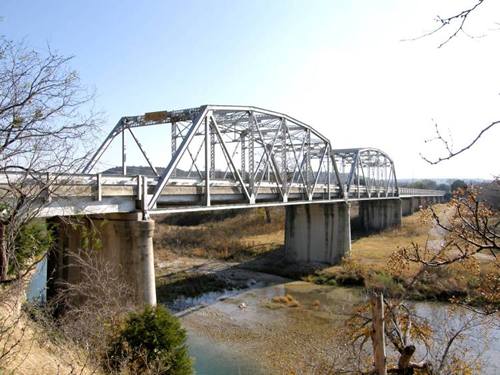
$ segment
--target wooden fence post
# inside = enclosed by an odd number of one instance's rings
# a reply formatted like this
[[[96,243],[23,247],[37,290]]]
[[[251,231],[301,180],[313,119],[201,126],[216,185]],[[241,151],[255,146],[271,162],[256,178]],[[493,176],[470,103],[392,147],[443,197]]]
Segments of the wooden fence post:
[[[373,346],[375,370],[378,375],[387,375],[386,353],[385,346],[384,310],[383,294],[374,293],[370,300],[372,309],[372,328],[371,337]]]

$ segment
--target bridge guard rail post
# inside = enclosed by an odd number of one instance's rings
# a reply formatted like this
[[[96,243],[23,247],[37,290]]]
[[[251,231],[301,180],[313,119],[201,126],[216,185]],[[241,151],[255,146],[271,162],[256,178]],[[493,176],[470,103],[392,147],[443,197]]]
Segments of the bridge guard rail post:
[[[349,255],[351,247],[350,204],[346,202],[337,202],[331,203],[296,205],[286,206],[285,239],[285,252],[288,260],[296,262],[339,264],[343,257]]]

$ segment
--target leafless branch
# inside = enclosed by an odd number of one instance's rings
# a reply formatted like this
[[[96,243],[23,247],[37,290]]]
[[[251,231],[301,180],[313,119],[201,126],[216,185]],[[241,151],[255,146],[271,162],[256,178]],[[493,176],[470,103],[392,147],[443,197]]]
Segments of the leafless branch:
[[[436,135],[433,139],[426,140],[426,143],[434,141],[438,141],[441,142],[448,154],[433,160],[425,156],[421,153],[420,155],[423,160],[432,165],[435,165],[443,161],[448,160],[468,150],[477,143],[482,136],[488,131],[492,129],[499,124],[500,124],[500,120],[491,123],[480,131],[476,136],[470,143],[456,151],[454,151],[451,145],[451,142],[442,136],[437,124],[435,124],[435,129]]]
[[[445,17],[437,16],[436,19],[438,26],[434,29],[419,36],[415,38],[407,39],[402,41],[413,41],[428,37],[438,33],[443,30],[448,28],[452,28],[451,32],[445,40],[439,44],[438,48],[442,47],[448,43],[453,39],[460,33],[462,33],[470,38],[476,38],[479,36],[474,36],[465,31],[465,26],[467,21],[471,14],[475,12],[486,0],[476,0],[475,4],[468,8],[460,11],[451,16]]]

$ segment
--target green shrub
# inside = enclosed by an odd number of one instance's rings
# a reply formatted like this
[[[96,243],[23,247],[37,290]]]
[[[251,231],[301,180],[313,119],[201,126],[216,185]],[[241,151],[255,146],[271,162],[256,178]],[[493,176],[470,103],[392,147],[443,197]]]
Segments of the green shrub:
[[[48,229],[44,220],[35,219],[27,223],[21,227],[16,235],[14,245],[14,258],[11,262],[9,272],[14,273],[25,267],[33,262],[34,258],[46,253],[50,248],[53,241],[51,233]]]
[[[149,373],[175,375],[192,374],[192,364],[186,344],[186,334],[178,319],[169,313],[164,307],[146,307],[143,311],[129,314],[112,338],[109,345],[107,366],[112,371],[128,370],[132,373]]]

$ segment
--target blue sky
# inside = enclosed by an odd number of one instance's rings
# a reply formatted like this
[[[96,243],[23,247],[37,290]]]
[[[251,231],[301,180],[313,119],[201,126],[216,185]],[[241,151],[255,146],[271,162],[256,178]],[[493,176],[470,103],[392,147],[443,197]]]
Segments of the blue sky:
[[[96,107],[106,112],[103,136],[121,116],[157,110],[186,108],[208,103],[254,105],[287,113],[310,124],[331,138],[334,147],[374,146],[385,150],[395,159],[400,177],[489,177],[498,172],[498,163],[488,162],[487,150],[498,146],[498,130],[468,155],[442,166],[431,168],[418,158],[419,151],[434,153],[438,148],[427,149],[423,139],[432,135],[433,118],[451,132],[458,146],[483,125],[497,118],[500,87],[498,41],[500,32],[490,31],[500,7],[488,8],[477,16],[470,27],[489,36],[475,40],[462,39],[440,50],[436,48],[438,38],[416,42],[400,42],[431,28],[435,14],[450,12],[469,1],[318,1],[221,1],[112,1],[0,0],[0,33],[14,40],[24,39],[28,45],[41,50],[48,44],[63,55],[75,55],[72,66],[80,72],[83,83],[97,89]],[[146,136],[146,145],[156,146],[153,159],[159,161],[168,141]]]

